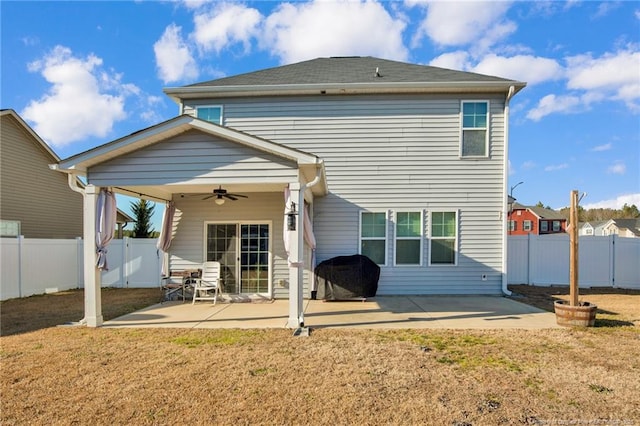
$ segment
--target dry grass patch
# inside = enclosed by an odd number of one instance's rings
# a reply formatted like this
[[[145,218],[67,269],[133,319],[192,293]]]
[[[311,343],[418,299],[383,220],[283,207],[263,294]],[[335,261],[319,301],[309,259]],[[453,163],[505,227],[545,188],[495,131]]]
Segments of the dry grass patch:
[[[0,424],[121,424],[162,425],[185,424],[252,424],[411,425],[416,424],[459,425],[568,424],[631,425],[640,423],[640,357],[640,327],[631,325],[640,312],[637,296],[632,294],[618,309],[604,300],[598,307],[616,315],[616,322],[590,329],[516,330],[353,330],[319,329],[306,338],[292,338],[290,330],[230,330],[45,328],[1,336]],[[118,303],[108,297],[111,290],[103,292],[103,306],[121,305],[120,314],[133,309],[132,294],[122,290],[112,290],[123,295]],[[29,299],[30,309],[46,311],[55,297],[51,295]],[[5,301],[2,305],[3,331],[6,315],[18,321]],[[547,292],[546,299],[562,296]],[[82,313],[82,297],[77,308]],[[80,318],[74,310],[72,320]]]

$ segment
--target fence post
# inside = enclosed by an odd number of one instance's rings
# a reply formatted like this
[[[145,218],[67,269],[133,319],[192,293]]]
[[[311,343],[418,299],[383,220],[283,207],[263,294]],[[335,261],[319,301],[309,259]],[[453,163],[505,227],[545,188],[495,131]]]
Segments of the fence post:
[[[130,237],[124,236],[122,240],[123,247],[122,250],[123,256],[122,263],[123,261],[122,272],[123,287],[128,288],[129,286],[129,278],[130,274],[129,265],[129,261],[130,255],[129,251]]]
[[[23,297],[22,293],[23,279],[23,260],[24,254],[23,250],[24,246],[24,235],[17,236],[18,242],[18,292],[19,298]]]
[[[611,234],[610,236],[611,244],[610,242],[611,250],[611,264],[610,262],[611,268],[611,283],[613,288],[617,287],[616,286],[615,280],[616,270],[616,234]]]
[[[81,287],[83,275],[83,264],[82,260],[83,246],[83,242],[82,237],[76,237],[76,268],[77,274],[76,278],[77,282],[76,288],[80,289]]]

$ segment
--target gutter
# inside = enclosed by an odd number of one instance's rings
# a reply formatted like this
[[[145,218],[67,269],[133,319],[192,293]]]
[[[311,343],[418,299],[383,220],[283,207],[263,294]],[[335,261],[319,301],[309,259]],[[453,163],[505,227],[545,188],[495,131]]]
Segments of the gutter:
[[[503,169],[503,201],[502,224],[503,251],[502,254],[502,281],[501,289],[503,294],[509,296],[513,293],[508,290],[508,279],[507,275],[508,261],[508,237],[507,233],[508,211],[508,196],[507,192],[508,168],[509,115],[509,102],[516,92],[515,87],[510,86],[505,99],[504,116],[504,153],[505,163]]]

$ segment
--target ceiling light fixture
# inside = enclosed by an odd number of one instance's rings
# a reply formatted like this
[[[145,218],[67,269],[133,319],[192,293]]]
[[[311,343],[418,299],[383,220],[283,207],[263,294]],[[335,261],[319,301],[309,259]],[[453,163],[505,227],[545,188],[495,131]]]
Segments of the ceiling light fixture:
[[[218,205],[223,205],[225,202],[224,198],[222,196],[218,196],[215,200],[215,203]]]

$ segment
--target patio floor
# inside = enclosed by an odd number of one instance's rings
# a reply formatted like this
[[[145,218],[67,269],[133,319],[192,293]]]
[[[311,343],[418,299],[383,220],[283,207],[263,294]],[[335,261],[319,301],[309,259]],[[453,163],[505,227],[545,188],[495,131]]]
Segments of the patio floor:
[[[313,328],[366,328],[370,329],[415,328],[480,329],[534,329],[557,328],[555,314],[503,297],[495,296],[379,296],[363,301],[326,302],[318,300],[304,300],[305,326]],[[218,302],[215,306],[210,303],[199,302],[194,305],[188,302],[166,302],[105,322],[103,327],[191,328],[286,328],[289,304],[288,299],[250,303],[232,303]]]

